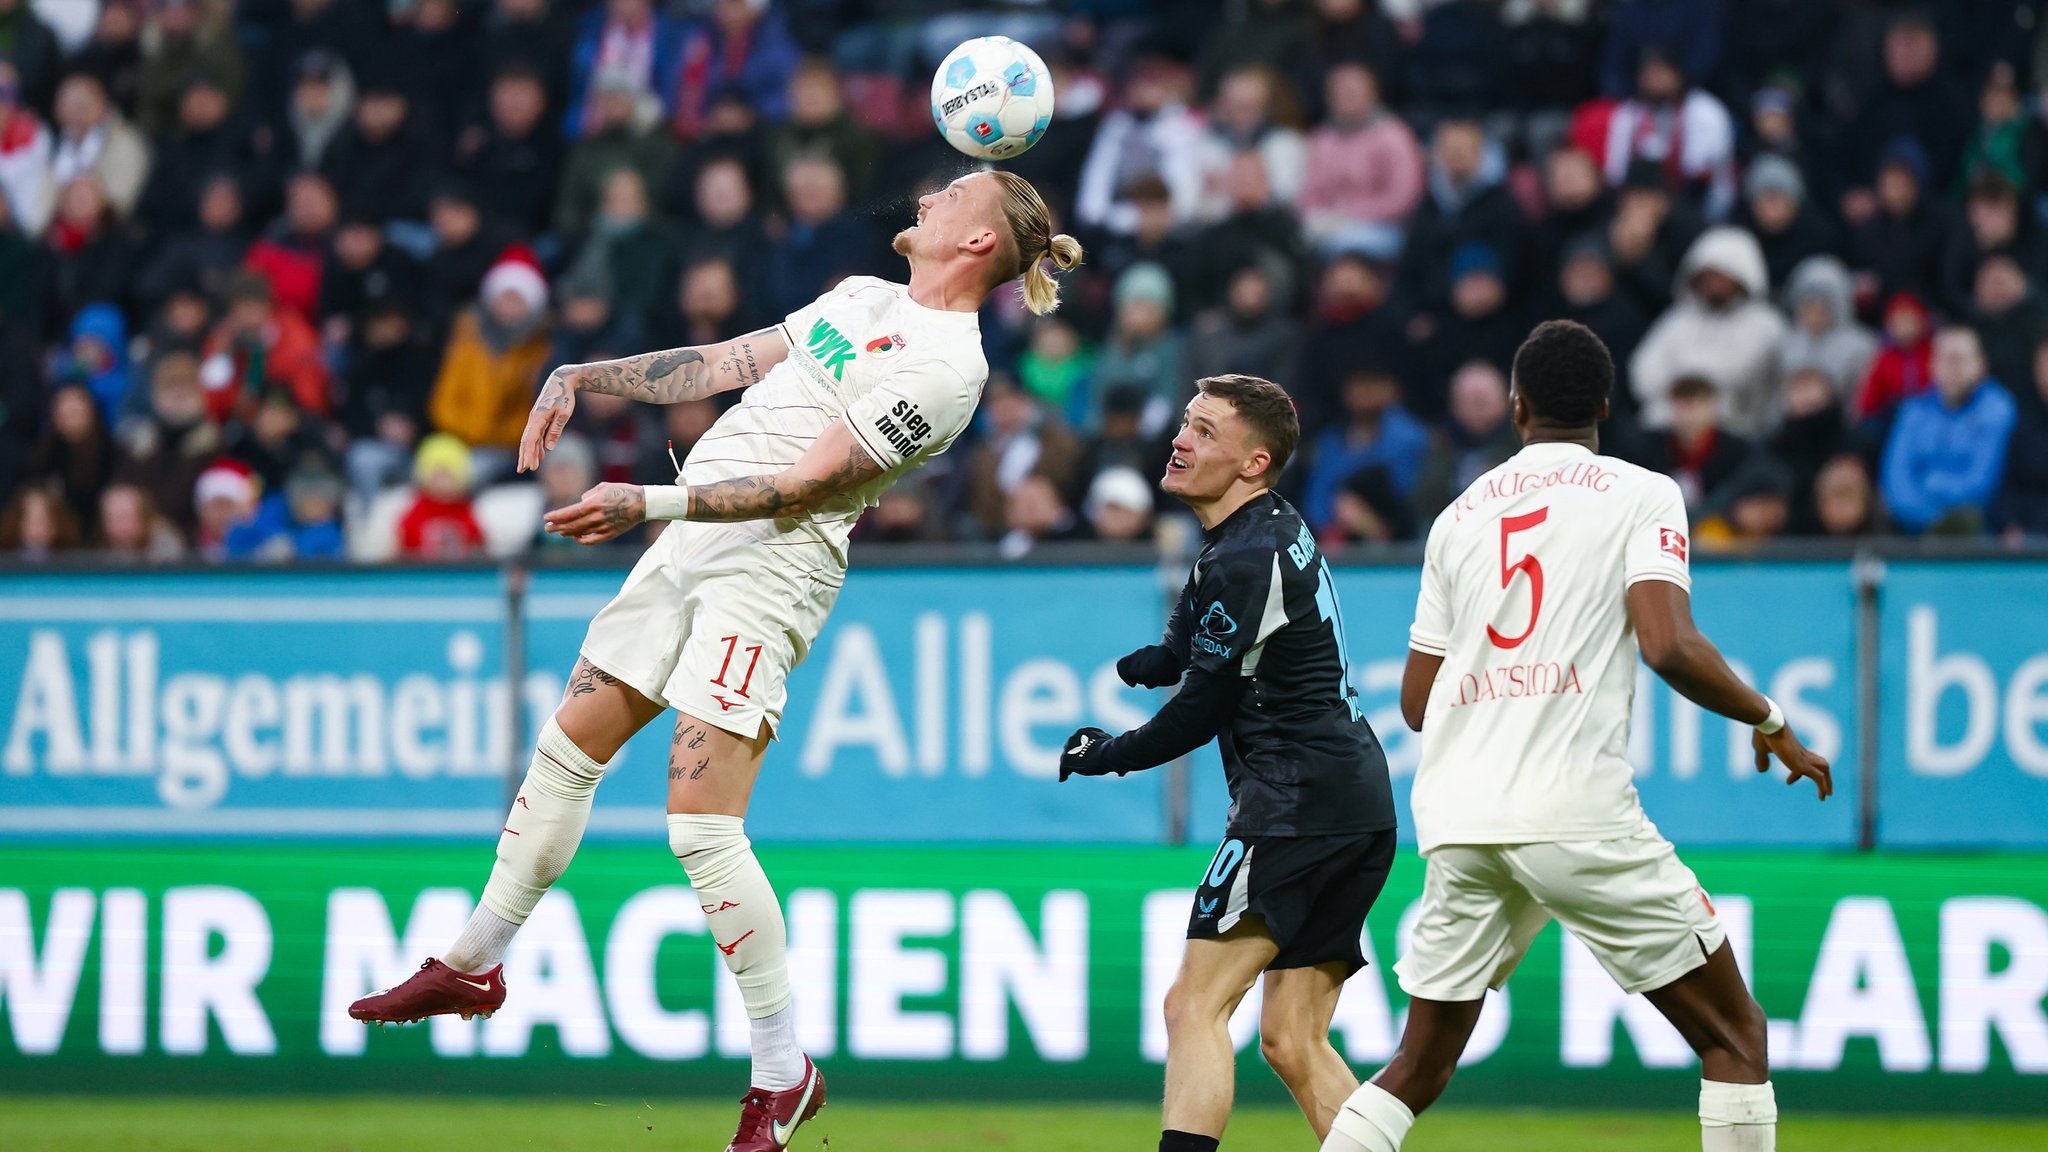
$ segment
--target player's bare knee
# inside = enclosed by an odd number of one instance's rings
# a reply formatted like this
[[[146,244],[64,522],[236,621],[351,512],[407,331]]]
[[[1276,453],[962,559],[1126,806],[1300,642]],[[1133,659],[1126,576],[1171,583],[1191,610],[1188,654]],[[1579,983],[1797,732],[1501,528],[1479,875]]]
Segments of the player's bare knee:
[[[1318,1039],[1285,1027],[1268,1027],[1262,1023],[1260,1042],[1261,1055],[1282,1081],[1291,1085],[1307,1078],[1313,1065],[1314,1049]]]

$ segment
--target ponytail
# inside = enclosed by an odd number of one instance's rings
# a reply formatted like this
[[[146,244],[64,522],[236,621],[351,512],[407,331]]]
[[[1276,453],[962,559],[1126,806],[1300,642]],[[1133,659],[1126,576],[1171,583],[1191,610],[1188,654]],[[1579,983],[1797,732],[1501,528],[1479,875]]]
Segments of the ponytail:
[[[1053,312],[1059,305],[1059,288],[1052,272],[1045,267],[1048,260],[1056,271],[1067,272],[1082,263],[1083,251],[1079,242],[1067,234],[1051,234],[1051,213],[1031,183],[1012,173],[1000,170],[992,173],[1001,186],[1003,215],[1011,233],[1009,258],[999,263],[997,283],[1022,276],[1021,293],[1027,309],[1037,316]]]
[[[1065,272],[1079,265],[1083,256],[1081,244],[1072,237],[1062,233],[1050,237],[1046,251],[1028,264],[1023,277],[1022,292],[1027,309],[1035,315],[1045,315],[1056,310],[1059,303],[1059,286],[1045,265],[1048,260],[1058,271]]]

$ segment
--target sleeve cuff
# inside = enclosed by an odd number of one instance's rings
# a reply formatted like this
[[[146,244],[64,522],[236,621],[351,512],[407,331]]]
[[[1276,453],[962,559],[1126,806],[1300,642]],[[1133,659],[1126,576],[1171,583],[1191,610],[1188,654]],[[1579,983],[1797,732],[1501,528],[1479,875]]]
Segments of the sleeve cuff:
[[[1649,569],[1628,574],[1625,581],[1625,587],[1632,587],[1638,583],[1648,581],[1661,581],[1671,583],[1686,591],[1690,591],[1690,573],[1658,569]]]
[[[1448,646],[1446,642],[1418,635],[1411,630],[1408,647],[1414,650],[1429,655],[1441,657],[1448,655]]]

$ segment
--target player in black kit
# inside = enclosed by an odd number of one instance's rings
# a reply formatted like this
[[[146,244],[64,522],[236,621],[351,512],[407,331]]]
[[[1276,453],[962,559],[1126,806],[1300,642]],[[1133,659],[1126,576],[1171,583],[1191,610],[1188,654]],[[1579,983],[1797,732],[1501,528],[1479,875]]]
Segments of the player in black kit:
[[[1242,998],[1264,972],[1261,1051],[1293,1095],[1320,1140],[1357,1082],[1327,1037],[1342,983],[1365,963],[1358,940],[1394,857],[1395,816],[1383,750],[1363,716],[1345,655],[1343,625],[1328,567],[1300,514],[1271,489],[1300,437],[1295,409],[1283,389],[1261,378],[1233,375],[1202,379],[1175,440],[1162,487],[1190,506],[1205,528],[1205,542],[1160,643],[1132,653],[1117,664],[1126,684],[1181,689],[1149,723],[1117,737],[1095,727],[1076,731],[1063,750],[1059,776],[1121,774],[1165,764],[1218,737],[1232,801],[1226,835],[1197,892],[1183,963],[1165,1003],[1168,1045],[1161,1152],[1214,1152],[1228,1119],[1233,1095],[1234,1050],[1226,1024]]]

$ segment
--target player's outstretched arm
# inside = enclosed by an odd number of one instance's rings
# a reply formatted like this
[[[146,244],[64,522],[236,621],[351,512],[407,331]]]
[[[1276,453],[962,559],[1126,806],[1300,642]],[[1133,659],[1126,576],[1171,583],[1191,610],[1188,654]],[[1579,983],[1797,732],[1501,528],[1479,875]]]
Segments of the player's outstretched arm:
[[[1755,727],[1756,767],[1766,772],[1773,754],[1786,766],[1792,783],[1803,777],[1814,780],[1821,800],[1832,794],[1831,770],[1827,759],[1803,746],[1774,703],[1736,676],[1714,644],[1699,631],[1691,615],[1689,593],[1675,583],[1647,578],[1628,587],[1627,602],[1645,663],[1683,697],[1715,713]]]
[[[704,522],[733,522],[800,517],[884,474],[885,468],[870,456],[842,421],[834,420],[796,463],[782,470],[703,485],[646,487],[632,484],[604,483],[593,487],[575,504],[545,514],[545,529],[586,545],[613,539],[649,519],[683,519]]]
[[[521,439],[517,469],[522,472],[536,469],[543,455],[557,445],[573,411],[575,392],[585,391],[616,395],[649,403],[666,404],[702,398],[755,384],[788,356],[788,343],[778,326],[749,333],[722,344],[675,348],[612,360],[556,367],[545,381],[534,404]]]

